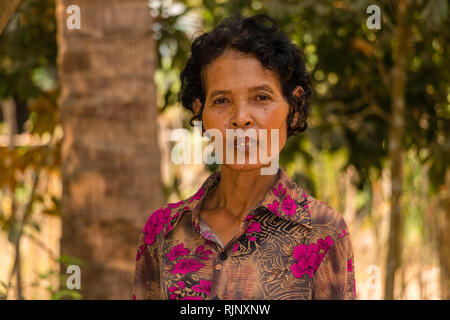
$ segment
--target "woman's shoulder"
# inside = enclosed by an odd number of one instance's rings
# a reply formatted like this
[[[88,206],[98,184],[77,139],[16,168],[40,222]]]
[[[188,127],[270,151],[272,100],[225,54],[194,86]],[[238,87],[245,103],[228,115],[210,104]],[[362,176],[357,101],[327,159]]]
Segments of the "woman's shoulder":
[[[341,212],[336,209],[328,204],[309,195],[308,196],[308,205],[311,222],[311,226],[314,234],[317,238],[321,238],[326,237],[330,235],[333,240],[342,238],[349,233],[348,226]]]
[[[145,242],[147,245],[151,245],[155,243],[158,238],[163,234],[167,234],[173,227],[175,221],[183,210],[189,208],[189,200],[192,198],[189,198],[176,202],[167,203],[155,210],[153,210],[146,216],[144,226],[142,232],[145,236]]]
[[[212,173],[206,180],[197,190],[194,194],[180,201],[168,203],[151,212],[147,217],[142,231],[145,235],[147,244],[153,244],[162,235],[164,238],[170,230],[172,230],[174,226],[185,211],[193,210],[194,208],[203,197],[208,189],[217,181],[217,173]]]

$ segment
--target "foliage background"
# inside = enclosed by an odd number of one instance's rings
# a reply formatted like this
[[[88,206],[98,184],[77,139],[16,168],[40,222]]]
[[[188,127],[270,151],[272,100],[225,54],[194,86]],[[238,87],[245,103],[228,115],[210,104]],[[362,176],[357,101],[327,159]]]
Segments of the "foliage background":
[[[369,30],[366,25],[368,1],[287,1],[239,1],[209,0],[149,1],[149,12],[154,18],[157,66],[154,78],[157,88],[158,124],[160,128],[161,171],[166,201],[177,201],[191,194],[215,167],[195,166],[176,167],[169,163],[171,142],[167,139],[172,129],[189,126],[190,115],[178,107],[176,98],[179,88],[179,75],[189,55],[191,41],[197,34],[211,29],[224,18],[237,11],[245,15],[266,13],[275,19],[292,40],[304,50],[308,69],[314,78],[314,91],[308,128],[305,134],[290,138],[281,156],[281,164],[294,179],[314,196],[339,210],[348,222],[354,244],[358,298],[379,299],[390,297],[385,287],[388,250],[394,245],[388,233],[393,230],[391,192],[394,181],[391,166],[394,156],[389,153],[396,110],[393,105],[398,27],[403,23],[408,33],[404,50],[406,82],[403,94],[405,106],[399,156],[402,160],[401,225],[394,226],[401,252],[393,297],[400,299],[449,299],[449,246],[444,235],[448,232],[450,171],[450,130],[449,37],[448,2],[444,0],[408,1],[408,9],[403,22],[399,20],[397,1],[380,2],[382,21],[380,30]],[[77,259],[59,253],[61,202],[60,146],[63,134],[59,119],[56,26],[54,0],[24,0],[11,18],[0,37],[0,99],[6,106],[9,100],[16,106],[17,130],[13,133],[7,123],[5,107],[0,124],[1,143],[0,156],[0,217],[1,239],[0,292],[4,298],[83,298],[77,291],[59,289],[58,282],[62,276],[57,266]]]

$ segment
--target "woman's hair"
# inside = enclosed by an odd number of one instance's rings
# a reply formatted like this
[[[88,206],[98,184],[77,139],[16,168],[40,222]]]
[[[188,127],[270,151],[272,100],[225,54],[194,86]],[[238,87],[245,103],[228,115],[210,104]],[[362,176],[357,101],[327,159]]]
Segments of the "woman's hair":
[[[302,51],[297,45],[293,44],[285,33],[279,29],[278,24],[271,18],[263,13],[249,17],[242,17],[240,13],[236,13],[223,21],[210,32],[202,34],[193,41],[191,48],[191,55],[185,67],[180,76],[181,84],[178,100],[184,107],[195,114],[190,121],[191,126],[194,120],[201,119],[206,97],[206,88],[204,78],[205,67],[218,57],[227,49],[232,49],[255,56],[265,68],[276,72],[285,98],[290,105],[290,109],[287,119],[287,137],[305,131],[307,127],[307,119],[311,93],[311,79],[309,74],[306,70]],[[198,98],[201,103],[200,113],[196,115],[191,104]],[[296,86],[301,86],[304,91],[303,97],[297,98],[292,92]],[[293,124],[294,114],[297,110],[300,116]]]

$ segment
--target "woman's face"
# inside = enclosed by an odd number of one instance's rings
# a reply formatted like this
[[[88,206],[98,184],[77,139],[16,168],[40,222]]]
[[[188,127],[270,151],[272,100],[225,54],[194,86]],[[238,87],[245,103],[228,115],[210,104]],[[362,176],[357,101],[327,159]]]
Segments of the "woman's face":
[[[287,141],[287,118],[289,111],[289,105],[283,95],[281,86],[276,73],[267,69],[254,57],[235,50],[229,49],[205,68],[206,99],[202,117],[204,129],[217,129],[222,133],[223,141],[223,164],[235,170],[244,171],[253,170],[263,166],[258,155],[256,164],[249,164],[249,150],[242,146],[235,145],[235,141],[226,141],[226,129],[241,129],[245,132],[253,128],[256,132],[256,147],[259,147],[259,134],[261,129],[267,129],[267,146],[265,150],[269,157],[273,157],[271,143],[272,129],[278,129],[279,134],[278,147],[273,150],[277,156]],[[234,161],[228,164],[225,157],[226,153],[227,142],[232,144],[228,148],[234,148]],[[237,152],[245,153],[245,163],[237,164]],[[198,98],[193,105],[196,115],[200,112],[201,105]],[[300,86],[295,89],[303,92]]]

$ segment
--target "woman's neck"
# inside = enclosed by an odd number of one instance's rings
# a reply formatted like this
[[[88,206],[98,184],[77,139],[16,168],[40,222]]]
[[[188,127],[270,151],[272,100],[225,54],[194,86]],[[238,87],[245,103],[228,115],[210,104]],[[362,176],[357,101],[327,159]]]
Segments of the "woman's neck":
[[[231,220],[242,220],[248,213],[257,203],[268,189],[274,184],[278,177],[278,174],[272,175],[261,175],[260,168],[249,171],[237,171],[225,166],[221,166],[221,176],[219,184],[212,191],[210,196],[205,205],[205,209],[218,209],[228,215]]]

